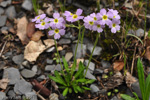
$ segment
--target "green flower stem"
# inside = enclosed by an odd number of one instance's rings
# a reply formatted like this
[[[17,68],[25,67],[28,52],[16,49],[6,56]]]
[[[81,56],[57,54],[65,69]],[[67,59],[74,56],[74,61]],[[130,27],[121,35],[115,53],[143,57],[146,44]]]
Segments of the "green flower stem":
[[[82,31],[82,35],[81,42],[81,47],[83,50],[83,41],[85,30],[85,26]]]
[[[88,64],[86,68],[85,76],[86,76],[88,68],[92,58],[93,53],[97,44],[100,33],[97,33],[96,39],[94,45],[92,52],[90,56]]]
[[[63,69],[62,62],[61,64],[60,56],[58,52],[56,40],[54,39],[56,49],[58,57],[61,67],[63,76],[65,76]]]

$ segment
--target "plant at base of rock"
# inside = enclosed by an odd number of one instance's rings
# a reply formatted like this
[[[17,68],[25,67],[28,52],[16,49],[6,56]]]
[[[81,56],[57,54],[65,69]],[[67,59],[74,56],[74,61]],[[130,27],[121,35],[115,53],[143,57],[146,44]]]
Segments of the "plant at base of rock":
[[[55,77],[50,75],[49,76],[50,80],[51,79],[60,85],[59,88],[64,89],[63,92],[63,96],[65,96],[69,93],[72,93],[74,91],[76,93],[81,92],[79,93],[83,93],[85,90],[89,90],[91,89],[85,86],[88,84],[90,84],[94,82],[96,80],[85,79],[84,74],[85,67],[84,66],[82,62],[79,63],[79,66],[78,71],[75,71],[76,67],[76,61],[70,69],[67,63],[67,62],[63,56],[62,60],[63,58],[64,69],[65,67],[65,73],[63,74],[61,70],[61,72],[55,71],[54,73]]]
[[[143,65],[140,59],[141,58],[138,58],[137,65],[138,75],[139,79],[139,83],[142,96],[142,99],[145,100],[149,100],[150,94],[150,75],[148,75],[148,76],[145,81],[144,72]],[[121,97],[126,100],[137,100],[133,98],[127,95],[123,94],[121,94]],[[139,100],[137,95],[134,93],[133,94],[138,98],[136,99]],[[132,99],[129,99],[130,98]]]

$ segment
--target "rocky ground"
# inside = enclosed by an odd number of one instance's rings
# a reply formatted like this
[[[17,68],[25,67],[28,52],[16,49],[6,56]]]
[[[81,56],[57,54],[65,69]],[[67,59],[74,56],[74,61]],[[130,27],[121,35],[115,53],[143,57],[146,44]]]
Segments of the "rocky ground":
[[[61,69],[60,64],[57,63],[56,49],[53,42],[50,37],[46,35],[46,31],[39,31],[35,29],[34,24],[30,20],[35,17],[35,13],[33,9],[32,2],[31,0],[0,0],[0,100],[28,100],[27,98],[31,98],[29,100],[63,100],[66,98],[62,96],[62,90],[58,89],[58,87],[56,83],[49,79],[48,75],[51,74],[52,75],[55,70],[60,71]],[[124,77],[123,70],[124,62],[117,57],[110,56],[109,60],[107,59],[108,55],[112,55],[111,52],[119,52],[110,49],[101,44],[102,39],[95,49],[93,54],[93,58],[90,63],[89,68],[87,72],[86,78],[97,80],[92,84],[88,87],[92,89],[82,94],[76,94],[68,95],[68,100],[122,100],[119,94],[124,93],[133,96],[132,92],[135,92],[141,99],[141,94],[139,86],[137,74],[135,69],[131,75],[130,71],[132,63],[132,57],[128,65],[128,70],[126,75]],[[63,55],[70,65],[73,61],[73,57],[75,53],[75,49],[77,41],[77,31],[74,29],[68,29],[66,33],[58,42],[58,48],[61,58]],[[83,44],[79,44],[76,57],[78,62],[80,61],[84,63],[87,67],[89,55],[91,54],[94,44],[93,36],[89,36],[88,31],[84,31],[87,36],[83,40]],[[87,15],[96,10],[95,1],[89,0],[89,2],[82,1],[76,0],[67,0],[66,7],[70,9],[82,8],[84,10],[84,14]],[[59,3],[55,0],[47,1],[49,0],[37,0],[42,8],[39,14],[45,12],[49,16],[51,16],[53,12],[59,11]],[[144,29],[143,24],[145,20],[140,17],[135,17],[135,21],[140,20],[141,22],[139,26],[134,29],[130,29],[128,33],[131,34],[135,34],[138,38],[143,38],[144,34]],[[123,6],[131,8],[130,1],[125,5],[124,0],[114,2],[116,8],[122,9]],[[146,58],[143,62],[146,68],[146,74],[150,74],[150,66],[147,59],[150,58],[146,56]],[[101,0],[101,7],[111,7],[106,0]],[[123,13],[127,10],[120,10],[120,14],[124,22],[125,18],[125,14]],[[150,24],[150,13],[148,10],[147,15],[147,25]],[[135,45],[131,46],[131,52],[133,52]],[[146,33],[150,28],[148,25],[146,29]],[[134,38],[132,43],[136,43]],[[47,47],[42,43],[48,44]],[[30,50],[33,46],[34,50]],[[81,45],[84,45],[82,50]],[[69,8],[70,4],[72,6]],[[114,71],[117,69],[119,71]],[[136,64],[133,65],[136,66]]]

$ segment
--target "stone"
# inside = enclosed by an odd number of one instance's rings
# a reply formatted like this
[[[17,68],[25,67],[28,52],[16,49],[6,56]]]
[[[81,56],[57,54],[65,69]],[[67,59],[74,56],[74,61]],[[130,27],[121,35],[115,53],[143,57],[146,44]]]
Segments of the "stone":
[[[66,52],[66,50],[62,50],[61,52],[60,50],[60,56],[65,56]]]
[[[3,15],[1,16],[0,17],[0,27],[4,26],[6,24],[7,16]]]
[[[24,80],[21,80],[17,81],[17,82],[14,87],[14,92],[17,94],[23,95],[21,94],[25,95],[25,93],[31,92],[32,88],[32,85],[28,82]]]
[[[93,56],[96,56],[101,54],[102,48],[100,46],[96,46],[93,53]],[[91,55],[94,45],[90,43],[88,44],[87,45],[87,49],[90,53]]]
[[[117,98],[119,97],[115,96],[109,100],[119,100],[121,100]]]
[[[95,79],[96,80],[95,76],[91,74],[89,70],[88,69],[85,77],[89,79]],[[84,70],[84,75],[86,71],[87,70]]]
[[[104,60],[101,60],[101,63],[102,67],[106,69],[107,68],[111,67],[111,64],[108,62]]]
[[[33,78],[36,74],[34,71],[26,69],[24,69],[21,71],[21,75],[25,78]]]
[[[55,49],[55,47],[52,47],[48,49],[45,51],[49,53],[54,51]]]
[[[59,71],[63,70],[62,69],[60,64],[57,64],[56,66],[56,70]]]
[[[82,44],[83,48],[82,50],[81,45],[79,42],[77,49],[76,58],[76,59],[85,57],[86,51],[87,49],[85,44]],[[73,44],[72,47],[74,57],[75,56],[75,52],[77,44]]]
[[[72,35],[72,33],[71,32],[67,32],[64,36],[64,38],[70,38],[71,40],[75,40],[76,37]]]
[[[4,92],[0,92],[0,100],[7,100],[6,94]]]
[[[20,76],[21,78],[19,70],[15,68],[11,67],[11,68],[4,69],[3,78],[8,78],[9,82],[8,84],[10,85],[14,85],[19,79],[20,81]]]
[[[16,96],[16,95],[14,91],[15,90],[9,90],[7,94],[9,98],[15,98]]]
[[[0,6],[5,7],[6,7],[11,4],[11,1],[13,0],[4,0],[6,1],[2,1],[0,4]]]
[[[135,35],[139,37],[143,37],[144,35],[144,30],[140,28],[137,30],[136,29],[136,34]]]
[[[0,70],[4,68],[6,64],[6,62],[2,61],[0,61]]]
[[[73,57],[73,53],[71,52],[67,52],[65,56],[65,58],[67,62],[71,60],[70,59]]]
[[[5,26],[0,29],[3,34],[8,34],[8,27]]]
[[[22,54],[14,56],[13,57],[12,59],[14,63],[19,65],[23,62],[24,58],[24,55]]]
[[[16,11],[14,6],[10,6],[6,9],[5,13],[10,20],[14,19],[16,16]]]
[[[142,98],[141,92],[138,80],[137,82],[136,82],[132,84],[131,85],[132,90],[138,95],[138,97]]]
[[[47,64],[52,64],[54,62],[52,61],[54,60],[50,59],[47,58],[46,60]]]
[[[30,65],[28,61],[23,61],[22,64],[24,67],[29,68],[30,68]]]
[[[63,45],[72,43],[71,42],[71,40],[69,39],[65,39],[63,38],[59,40],[58,43],[58,44]]]
[[[38,71],[38,66],[36,65],[34,65],[31,70],[35,72],[36,74]]]
[[[51,98],[48,100],[59,100],[59,98],[57,97],[59,97],[56,93],[52,93],[49,98]]]
[[[46,79],[46,76],[44,75],[42,75],[38,77],[37,78],[38,81],[42,81]]]
[[[46,65],[45,70],[46,71],[54,71],[56,68],[56,66],[54,65]]]
[[[103,74],[105,72],[103,70],[99,69],[95,69],[94,72],[94,74]]]
[[[0,14],[1,16],[4,12],[4,9],[0,7]]]
[[[22,8],[26,9],[24,10],[32,11],[33,6],[32,5],[32,1],[30,0],[24,0],[24,2],[22,4]]]
[[[37,94],[34,92],[27,92],[26,94],[25,92],[25,97],[30,100],[39,100],[37,98]]]
[[[98,87],[94,84],[91,84],[90,87],[91,90],[89,90],[93,93],[96,93],[100,91]]]
[[[90,62],[89,66],[88,65],[89,60],[85,60],[84,63],[85,67],[86,66],[88,66],[88,69],[91,71],[92,74],[95,69],[95,64],[92,62]]]

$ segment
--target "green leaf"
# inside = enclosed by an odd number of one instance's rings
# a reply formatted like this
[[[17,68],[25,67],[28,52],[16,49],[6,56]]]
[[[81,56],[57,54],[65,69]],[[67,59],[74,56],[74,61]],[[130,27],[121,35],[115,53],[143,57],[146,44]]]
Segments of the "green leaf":
[[[66,88],[63,92],[63,96],[66,96],[68,92],[69,88]]]
[[[134,98],[130,97],[130,96],[125,94],[121,94],[121,97],[125,100],[136,100]]]
[[[87,81],[87,79],[83,78],[84,79],[80,79],[76,80],[76,82],[80,82],[83,83]]]
[[[65,86],[60,86],[57,88],[64,89],[67,87]]]
[[[64,65],[65,69],[67,72],[68,74],[69,72],[69,68],[66,60],[63,56],[62,58]]]
[[[150,92],[150,75],[148,75],[148,77],[146,79],[146,84],[145,82],[146,86],[145,84],[146,89],[145,96],[146,96],[146,100],[149,100]]]
[[[67,85],[62,81],[59,79],[57,79],[57,78],[50,75],[48,75],[50,79],[51,79],[57,83],[61,84],[65,86]]]
[[[85,90],[92,90],[90,88],[83,86],[81,87]]]
[[[71,77],[74,73],[76,68],[76,62],[77,64],[76,60],[77,59],[75,59],[71,68]]]
[[[143,100],[147,100],[145,98],[145,85],[144,72],[143,66],[141,61],[140,58],[138,58],[137,65],[138,72],[139,82],[141,92],[143,99]]]
[[[81,86],[78,86],[76,87],[79,92],[82,93],[84,91],[79,87]]]
[[[72,89],[70,87],[69,89],[69,93],[72,93]]]
[[[76,87],[78,86],[76,85],[73,83],[72,82],[72,86],[75,93],[78,93],[78,91]]]
[[[84,70],[83,63],[81,61],[79,64],[79,68],[75,75],[74,76],[76,80],[80,75],[81,74],[82,74]]]
[[[87,81],[86,80],[85,84],[90,84],[94,82],[96,80],[92,79]]]
[[[138,96],[135,92],[131,92],[135,95],[136,99],[136,100],[140,100]]]

